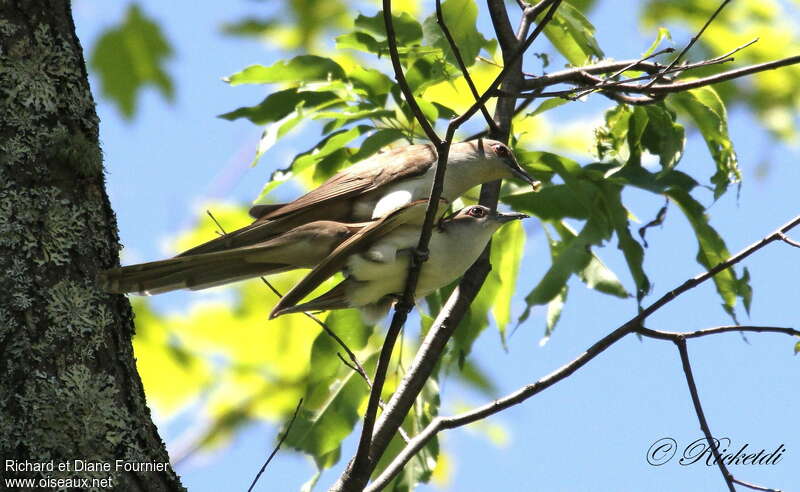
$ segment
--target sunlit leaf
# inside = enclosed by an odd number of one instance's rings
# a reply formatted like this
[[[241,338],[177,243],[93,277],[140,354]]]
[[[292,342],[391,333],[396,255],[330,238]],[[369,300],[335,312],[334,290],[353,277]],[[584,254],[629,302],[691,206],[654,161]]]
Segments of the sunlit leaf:
[[[727,113],[723,103],[712,87],[703,87],[686,92],[675,94],[670,98],[670,102],[688,113],[703,136],[716,165],[716,173],[712,176],[711,181],[715,186],[715,197],[717,198],[725,192],[729,184],[741,181],[741,173],[738,166],[737,158],[728,134],[727,123]]]
[[[224,79],[227,82],[234,86],[244,84],[259,84],[286,83],[299,84],[305,82],[332,80],[342,80],[346,77],[344,71],[340,65],[329,58],[312,55],[303,55],[295,57],[290,60],[280,60],[268,67],[261,65],[253,65]]]
[[[697,258],[698,263],[707,269],[711,269],[729,258],[730,254],[722,238],[710,224],[704,210],[703,206],[682,190],[670,190],[666,193],[681,209],[695,232],[699,248]],[[749,298],[749,285],[737,278],[733,269],[729,268],[718,273],[713,278],[717,291],[722,299],[725,311],[736,321],[734,310],[737,296],[743,294]]]
[[[632,277],[636,286],[636,296],[639,303],[650,292],[651,284],[644,270],[644,248],[635,240],[630,231],[629,215],[621,200],[621,189],[609,184],[605,184],[601,187],[606,207],[618,240],[618,248],[622,251]]]
[[[406,12],[397,13],[393,12],[392,16],[394,29],[398,45],[406,46],[419,42],[422,38],[422,28],[419,22]],[[356,28],[374,35],[383,40],[386,38],[386,32],[383,11],[380,11],[373,16],[365,16],[359,13],[354,22]]]
[[[544,32],[553,45],[571,64],[576,66],[584,64],[595,58],[603,58],[603,53],[594,37],[595,28],[577,9],[568,3],[562,2],[559,7],[551,22],[546,26]]]
[[[498,280],[498,285],[491,310],[498,328],[504,337],[506,327],[511,319],[511,312],[512,298],[516,290],[516,286],[525,244],[525,231],[520,221],[515,221],[504,226],[493,235],[491,258],[492,270],[489,276],[496,276]]]
[[[470,66],[474,64],[478,54],[487,41],[477,29],[476,24],[478,13],[477,3],[472,0],[446,0],[441,4],[444,21],[466,66]],[[450,45],[438,23],[435,13],[425,19],[422,26],[426,44],[437,46],[445,53],[451,63],[455,64],[456,60]]]
[[[232,121],[239,118],[246,118],[258,125],[279,121],[291,113],[301,104],[306,108],[313,108],[323,106],[329,106],[340,101],[339,96],[331,92],[315,92],[309,91],[301,92],[294,88],[274,92],[268,96],[258,106],[242,107],[218,117]]]

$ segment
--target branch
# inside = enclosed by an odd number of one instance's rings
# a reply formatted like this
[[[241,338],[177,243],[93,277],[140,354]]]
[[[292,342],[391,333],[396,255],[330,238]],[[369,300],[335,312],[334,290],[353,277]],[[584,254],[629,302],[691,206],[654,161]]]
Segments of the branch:
[[[735,483],[754,490],[765,492],[782,492],[779,490],[765,487],[751,483],[746,482],[735,478],[731,479]]]
[[[511,26],[504,0],[487,0],[487,5],[492,23],[501,49],[504,53],[517,47],[518,42]]]
[[[640,335],[656,339],[669,340],[675,342],[681,339],[687,339],[696,338],[730,332],[779,333],[797,337],[800,337],[800,331],[790,328],[781,327],[733,325],[734,326],[722,326],[693,331],[694,332],[670,332],[650,329],[642,327],[635,330]]]
[[[779,68],[800,63],[800,55],[794,56],[728,71],[710,76],[689,81],[659,84],[651,86],[632,84],[630,80],[607,83],[602,79],[591,76],[592,71],[574,69],[556,74],[560,76],[561,80],[555,80],[547,76],[526,81],[525,88],[548,86],[563,82],[581,83],[588,84],[577,88],[562,91],[542,92],[538,97],[565,97],[584,90],[595,90],[605,93],[611,91],[645,94],[653,96],[681,92],[705,86],[740,78],[751,74]],[[696,65],[680,67],[672,70],[681,72],[701,65]],[[533,94],[528,92],[521,92],[516,97],[529,97]],[[713,63],[720,63],[728,60],[714,60]],[[595,70],[602,72],[602,67],[596,67]],[[702,63],[706,66],[710,65],[712,61]]]
[[[369,451],[369,461],[374,464],[386,449],[395,431],[399,429],[405,416],[431,373],[453,331],[465,314],[491,268],[488,263],[488,248],[465,275],[458,289],[453,293],[429,332],[429,338],[423,344],[426,350],[421,349],[404,379],[387,406],[387,410],[374,433],[372,444]],[[551,7],[542,21],[521,46],[515,46],[510,56],[504,56],[505,66],[484,94],[461,116],[451,121],[446,132],[446,143],[451,140],[456,129],[462,124],[484,103],[498,83],[505,82],[512,76],[511,68],[517,66],[514,88],[521,82],[521,68],[516,64],[522,54],[542,31],[554,14],[561,0],[542,2],[538,8]],[[510,111],[504,111],[499,103],[496,118],[504,123],[502,129],[495,127],[492,137],[507,141],[510,128],[510,123],[514,107],[511,99]],[[493,183],[482,186],[480,202],[486,206],[496,207],[499,194],[499,183]],[[504,5],[494,5],[490,0],[489,5],[493,20],[507,15]],[[502,8],[502,13],[492,10]]]
[[[799,215],[759,241],[745,248],[733,256],[713,268],[686,281],[676,288],[668,292],[637,315],[592,345],[587,350],[567,364],[535,382],[525,386],[510,394],[471,411],[451,417],[437,417],[408,444],[366,490],[377,491],[387,484],[419,450],[440,431],[462,426],[487,417],[526,400],[571,375],[605,350],[628,334],[636,332],[656,338],[666,338],[671,340],[673,336],[693,338],[731,331],[756,331],[784,333],[800,337],[799,332],[788,328],[745,326],[726,326],[700,330],[686,334],[676,334],[647,329],[642,326],[642,322],[653,313],[682,294],[711,278],[718,273],[738,263],[770,243],[778,240],[790,230],[800,224]],[[398,396],[397,392],[386,408],[392,408]]]
[[[794,247],[799,248],[800,248],[800,242],[791,239],[787,236],[781,233],[780,238],[783,242],[784,242]]]
[[[396,80],[407,103],[418,121],[429,140],[436,145],[440,140],[435,131],[424,115],[415,98],[408,84],[403,71],[398,52],[395,32],[391,12],[391,0],[383,0],[383,15],[391,61],[395,75]]]
[[[259,471],[247,491],[251,492],[265,470],[268,465],[276,454],[287,437],[295,420],[303,402],[303,397],[298,402],[298,403],[285,432]]]
[[[695,410],[702,430],[710,447],[730,492],[736,492],[733,483],[733,478],[723,461],[710,430],[702,408],[692,371],[685,339],[680,338],[674,341],[679,351],[683,368]]]
[[[370,453],[372,459],[377,459],[385,450],[391,441],[395,429],[399,429],[405,417],[437,364],[446,344],[457,327],[460,320],[479,291],[484,280],[491,268],[488,262],[478,262],[470,268],[440,311],[417,352],[407,372],[399,384],[393,396],[389,401],[375,428]]]
[[[346,490],[363,488],[369,480],[374,464],[370,458],[370,447],[374,425],[382,391],[395,343],[413,305],[414,295],[423,262],[427,255],[434,219],[442,191],[447,161],[453,132],[448,132],[446,140],[441,141],[420,109],[406,80],[399,57],[391,12],[391,0],[383,0],[383,14],[391,60],[398,84],[413,112],[436,149],[438,157],[436,165],[434,179],[415,257],[409,269],[403,294],[397,304],[379,356],[364,418],[357,451],[351,464],[334,487]]]

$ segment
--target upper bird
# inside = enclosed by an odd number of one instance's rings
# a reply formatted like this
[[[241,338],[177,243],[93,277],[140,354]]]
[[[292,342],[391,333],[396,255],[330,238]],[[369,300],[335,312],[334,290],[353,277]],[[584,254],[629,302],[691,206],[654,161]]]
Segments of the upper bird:
[[[428,197],[431,191],[438,156],[434,146],[427,144],[400,147],[381,153],[347,168],[336,174],[317,188],[287,204],[258,205],[251,208],[251,215],[257,219],[250,225],[185,251],[178,256],[213,252],[255,244],[312,221],[327,220],[342,222],[359,222],[382,217],[404,205]],[[540,185],[518,163],[509,147],[498,141],[487,139],[478,139],[451,145],[441,198],[451,202],[473,187],[494,180],[516,177],[530,184],[535,190]]]
[[[419,223],[408,220],[415,218],[414,208],[406,207],[384,219],[365,227],[344,241],[300,282],[281,299],[269,317],[304,311],[352,308],[359,308],[367,322],[377,321],[403,292],[412,255],[420,234]],[[423,297],[460,277],[479,256],[495,231],[509,221],[527,218],[526,214],[512,213],[500,213],[480,205],[474,205],[461,210],[452,217],[441,221],[433,231],[429,245],[429,258],[422,266],[414,295],[415,298]],[[325,294],[303,304],[296,304],[337,271],[344,271],[346,279]]]

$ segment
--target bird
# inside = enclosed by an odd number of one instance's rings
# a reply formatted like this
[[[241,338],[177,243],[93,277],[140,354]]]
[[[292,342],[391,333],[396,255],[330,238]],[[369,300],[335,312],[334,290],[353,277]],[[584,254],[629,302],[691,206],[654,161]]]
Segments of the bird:
[[[280,300],[271,313],[270,318],[297,312],[354,308],[359,308],[365,322],[373,324],[385,316],[389,308],[404,291],[407,275],[420,234],[419,224],[394,224],[392,230],[384,231],[384,224],[373,224],[348,238]],[[413,298],[423,297],[459,278],[479,256],[496,230],[506,223],[529,217],[520,213],[501,213],[481,205],[474,205],[462,209],[449,218],[440,221],[433,230],[430,241],[428,259],[422,265]],[[321,296],[301,304],[296,304],[337,271],[344,271],[345,279]]]
[[[255,220],[252,224],[192,248],[178,255],[185,256],[218,251],[255,244],[290,230],[300,225],[319,220],[330,220],[340,222],[361,222],[382,217],[402,206],[430,196],[438,155],[432,143],[398,147],[355,164],[337,173],[322,184],[294,201],[282,204],[255,205],[250,211]],[[516,177],[530,184],[537,191],[541,183],[532,178],[519,164],[508,146],[496,140],[479,139],[451,144],[441,197],[451,202],[474,186],[499,179]]]
[[[348,238],[366,228],[374,228],[378,223],[383,231],[392,231],[394,223],[411,224],[422,224],[428,200],[418,200],[378,220],[359,223],[345,223],[321,220],[301,225],[271,239],[252,245],[215,252],[186,256],[105,270],[98,274],[98,282],[103,290],[110,293],[131,293],[143,295],[153,295],[180,289],[200,290],[251,278],[273,274],[299,268],[311,268],[318,264],[339,245]]]

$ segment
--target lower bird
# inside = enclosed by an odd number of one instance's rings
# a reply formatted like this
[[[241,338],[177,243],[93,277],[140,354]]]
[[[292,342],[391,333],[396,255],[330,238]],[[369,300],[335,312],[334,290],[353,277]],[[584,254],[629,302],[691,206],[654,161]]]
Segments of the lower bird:
[[[385,231],[386,224],[377,223],[363,229],[346,240],[279,301],[270,316],[274,317],[295,312],[352,308],[359,308],[365,321],[374,322],[386,315],[390,306],[404,291],[407,275],[420,234],[419,224],[393,224],[393,230]],[[519,213],[500,213],[479,204],[462,209],[450,218],[439,222],[431,236],[428,259],[422,266],[414,295],[415,299],[425,296],[459,278],[479,256],[496,230],[506,223],[529,217]],[[337,271],[344,271],[346,278],[327,293],[305,303],[296,304]]]
[[[322,261],[344,241],[362,230],[373,230],[377,224],[384,233],[388,233],[400,224],[422,224],[428,200],[419,200],[408,205],[379,220],[359,223],[346,223],[322,220],[299,226],[271,239],[251,245],[214,252],[185,256],[106,270],[98,275],[99,284],[105,291],[113,293],[132,293],[144,295],[158,294],[179,289],[199,290],[238,281],[300,268],[312,268]],[[364,237],[372,237],[369,233]]]

